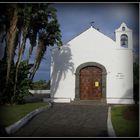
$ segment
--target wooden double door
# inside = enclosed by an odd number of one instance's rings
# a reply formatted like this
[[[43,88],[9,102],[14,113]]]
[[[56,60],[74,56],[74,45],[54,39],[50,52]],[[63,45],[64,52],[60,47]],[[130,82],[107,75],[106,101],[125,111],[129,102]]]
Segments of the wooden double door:
[[[99,68],[94,66],[87,66],[89,67],[82,68],[80,71],[80,99],[83,100],[97,100],[95,99],[100,100],[102,97],[102,69]]]

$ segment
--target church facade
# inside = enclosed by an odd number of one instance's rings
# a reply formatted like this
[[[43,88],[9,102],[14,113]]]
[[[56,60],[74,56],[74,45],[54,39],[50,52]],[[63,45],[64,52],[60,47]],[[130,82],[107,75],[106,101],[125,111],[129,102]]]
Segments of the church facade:
[[[62,46],[60,50],[56,48],[52,50],[51,63],[51,97],[54,102],[69,102],[77,100],[97,100],[105,102],[109,104],[134,104],[133,95],[133,49],[132,30],[128,28],[126,24],[122,23],[119,28],[115,30],[115,35],[116,39],[115,41],[105,35],[91,26],[91,27],[70,41],[66,44]]]

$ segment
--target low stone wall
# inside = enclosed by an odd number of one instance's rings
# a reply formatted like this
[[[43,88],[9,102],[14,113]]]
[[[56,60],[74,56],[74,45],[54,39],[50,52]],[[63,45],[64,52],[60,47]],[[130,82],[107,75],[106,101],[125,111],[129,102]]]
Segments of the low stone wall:
[[[35,94],[50,94],[50,90],[29,90],[30,93]]]
[[[43,101],[44,98],[50,98],[50,90],[29,90],[29,92],[33,95],[31,95],[24,97],[24,99],[26,103],[33,102]]]

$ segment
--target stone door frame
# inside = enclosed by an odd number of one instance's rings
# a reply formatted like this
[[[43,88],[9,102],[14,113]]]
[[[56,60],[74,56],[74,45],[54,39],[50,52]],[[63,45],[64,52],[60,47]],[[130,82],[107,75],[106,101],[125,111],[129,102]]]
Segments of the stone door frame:
[[[96,62],[88,62],[84,63],[78,66],[76,70],[75,77],[76,75],[75,82],[75,100],[80,100],[80,70],[85,67],[89,66],[93,66],[94,67],[95,66],[101,68],[103,72],[102,73],[102,100],[105,100],[106,98],[106,77],[107,73],[106,68],[102,65]]]

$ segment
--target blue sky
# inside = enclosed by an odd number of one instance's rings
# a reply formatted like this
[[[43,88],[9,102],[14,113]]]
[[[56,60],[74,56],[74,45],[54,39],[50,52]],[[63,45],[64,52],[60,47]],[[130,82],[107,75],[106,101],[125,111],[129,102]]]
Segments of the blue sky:
[[[115,36],[114,31],[119,27],[122,22],[125,22],[129,28],[133,30],[134,51],[138,54],[139,50],[139,41],[138,43],[139,35],[139,10],[138,8],[139,4],[129,3],[53,3],[53,5],[51,5],[57,9],[57,15],[60,26],[60,27],[62,34],[62,40],[64,44],[66,43],[78,35],[86,30],[90,27],[90,22],[93,21],[95,22],[95,28],[99,28],[100,32],[101,32],[114,40],[115,40]],[[42,60],[40,67],[36,73],[34,80],[49,80],[50,78],[50,61],[51,63],[49,47],[44,57],[45,59]],[[34,58],[35,56],[35,49],[34,51],[31,59],[31,63]]]
[[[119,3],[121,4],[107,3],[101,3],[103,4],[95,3],[86,3],[88,4],[82,3],[73,3],[75,4],[70,3],[68,4],[54,4],[54,7],[56,7],[57,11],[58,18],[60,25],[62,33],[62,39],[64,43],[68,42],[70,40],[74,37],[75,37],[85,30],[90,27],[90,22],[93,21],[95,22],[95,27],[99,28],[101,32],[105,34],[115,40],[114,32],[116,28],[118,28],[122,22],[125,22],[129,28],[130,28],[134,31],[134,35],[138,36],[137,35],[139,32],[138,25],[139,27],[139,22],[138,8],[133,4]]]
[[[104,33],[106,35],[114,40],[115,40],[115,36],[114,31],[119,27],[122,22],[125,22],[129,28],[133,30],[134,50],[134,51],[138,53],[139,51],[139,41],[138,43],[139,35],[138,37],[139,31],[139,12],[138,5],[134,4],[126,3],[101,3],[103,4],[95,3],[57,3],[52,5],[57,9],[57,15],[60,26],[60,27],[62,34],[62,40],[64,44],[66,43],[78,35],[86,30],[90,27],[90,22],[93,21],[95,22],[95,28],[99,28],[100,32]],[[41,64],[39,69],[36,74],[34,80],[40,80],[38,79],[46,80],[50,79],[50,54],[48,49],[48,53],[45,56],[46,60],[43,60]]]

